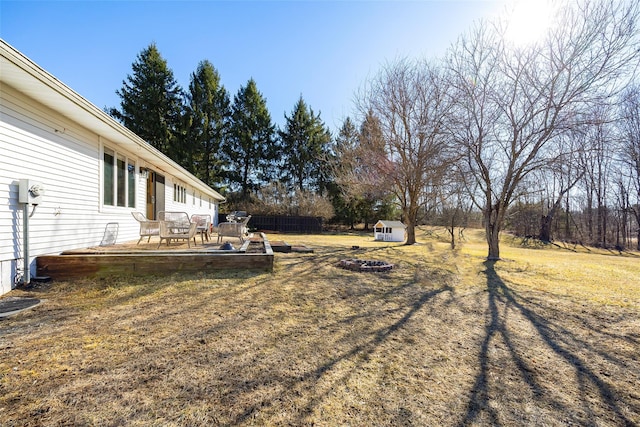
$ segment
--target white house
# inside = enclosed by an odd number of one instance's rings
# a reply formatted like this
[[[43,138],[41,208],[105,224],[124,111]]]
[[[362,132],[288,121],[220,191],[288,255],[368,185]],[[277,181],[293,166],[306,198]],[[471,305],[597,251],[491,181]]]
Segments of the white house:
[[[66,250],[99,245],[103,238],[107,224],[118,224],[117,242],[138,240],[139,226],[131,213],[138,210],[152,220],[163,210],[212,215],[214,222],[218,215],[218,204],[225,199],[218,193],[37,65],[0,38],[0,295],[10,291],[22,280],[25,263],[33,276],[35,269],[35,257],[46,254],[57,254]],[[29,187],[40,191],[28,193]],[[37,207],[23,202],[37,202]],[[28,260],[24,261],[25,248]]]
[[[374,226],[374,240],[378,241],[382,241],[401,242],[405,240],[406,236],[406,225],[399,221],[379,220]]]

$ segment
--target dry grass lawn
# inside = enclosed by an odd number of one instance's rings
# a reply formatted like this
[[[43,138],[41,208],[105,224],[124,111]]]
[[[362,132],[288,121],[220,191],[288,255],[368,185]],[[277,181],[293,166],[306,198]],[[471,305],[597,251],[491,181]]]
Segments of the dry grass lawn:
[[[479,231],[467,231],[467,240],[456,252],[449,249],[442,232],[422,229],[417,246],[374,242],[370,234],[344,234],[313,236],[269,236],[273,239],[313,246],[315,254],[276,254],[274,273],[202,273],[198,275],[58,282],[27,291],[15,290],[9,296],[31,295],[46,300],[43,305],[0,321],[0,425],[7,426],[202,426],[217,425],[368,426],[437,425],[628,426],[640,424],[640,255],[556,248],[523,248],[516,239],[502,245],[503,261],[485,262],[486,249]],[[397,265],[391,273],[368,274],[345,271],[334,266],[341,258],[385,259]]]

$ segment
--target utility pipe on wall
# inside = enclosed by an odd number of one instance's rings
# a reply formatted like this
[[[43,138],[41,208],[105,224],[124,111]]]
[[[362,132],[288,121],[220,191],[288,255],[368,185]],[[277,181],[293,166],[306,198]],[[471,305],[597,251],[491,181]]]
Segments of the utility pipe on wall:
[[[29,285],[31,280],[30,273],[29,250],[29,204],[24,202],[23,207],[23,257],[24,261],[23,268],[23,285]]]

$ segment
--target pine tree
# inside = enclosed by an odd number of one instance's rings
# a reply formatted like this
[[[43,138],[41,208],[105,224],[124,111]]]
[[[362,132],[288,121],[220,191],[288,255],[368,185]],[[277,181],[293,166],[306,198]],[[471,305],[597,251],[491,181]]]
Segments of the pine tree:
[[[183,146],[185,150],[186,168],[196,176],[208,185],[220,188],[222,180],[224,161],[220,154],[228,136],[231,120],[230,100],[227,91],[221,84],[218,72],[210,62],[205,60],[199,64],[196,72],[192,74],[187,97],[185,138]]]
[[[182,105],[182,90],[175,80],[173,74],[160,54],[155,43],[151,43],[149,47],[141,51],[132,65],[132,72],[123,83],[123,87],[115,92],[121,97],[120,110],[112,108],[108,111],[113,117],[121,121],[121,123],[153,146],[174,159],[180,155],[181,149],[178,145],[180,140]]]
[[[389,194],[384,190],[386,186],[381,184],[377,171],[368,166],[370,162],[380,158],[380,142],[382,137],[379,122],[370,110],[365,117],[359,131],[349,117],[345,120],[336,138],[335,157],[333,164],[333,176],[340,191],[334,198],[334,208],[353,228],[355,221],[363,221],[367,230],[369,224],[373,221],[376,215],[387,214],[389,203]],[[380,213],[379,208],[387,209]]]
[[[348,116],[344,121],[335,139],[335,152],[330,156],[331,168],[332,168],[331,181],[328,187],[328,194],[331,199],[337,219],[346,223],[353,229],[355,224],[358,219],[356,207],[348,193],[348,189],[343,187],[349,184],[342,181],[342,177],[346,168],[348,168],[348,162],[344,160],[349,158],[350,154],[354,152],[358,142],[358,131],[355,125]]]
[[[281,179],[291,187],[301,190],[314,190],[322,194],[326,188],[329,174],[329,168],[326,162],[327,154],[330,150],[331,134],[322,121],[319,114],[315,115],[313,111],[305,102],[301,96],[295,106],[289,118],[285,113],[286,124],[284,130],[279,132],[282,143],[284,166],[282,172]]]
[[[232,120],[229,136],[229,142],[225,144],[223,150],[226,162],[226,176],[232,190],[239,191],[241,198],[246,199],[251,191],[260,185],[268,182],[275,160],[278,156],[278,152],[274,137],[275,129],[266,105],[266,100],[258,90],[255,80],[250,79],[246,86],[240,88],[234,99],[231,116]]]

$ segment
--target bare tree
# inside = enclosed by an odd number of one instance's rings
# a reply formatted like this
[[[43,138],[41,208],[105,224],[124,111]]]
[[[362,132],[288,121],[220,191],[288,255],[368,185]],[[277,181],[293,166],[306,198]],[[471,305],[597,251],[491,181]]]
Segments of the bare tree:
[[[584,125],[588,141],[588,147],[585,151],[585,186],[587,193],[588,234],[590,239],[590,243],[603,247],[607,247],[608,220],[609,214],[609,189],[616,183],[612,182],[613,169],[615,135],[613,131],[613,119],[611,115],[609,106],[603,105],[596,105],[591,113],[589,123]],[[594,218],[595,220],[595,234],[594,231]]]
[[[630,188],[629,184],[625,178],[621,173],[618,173],[618,179],[616,183],[617,191],[615,201],[615,215],[613,219],[614,221],[615,233],[615,248],[621,251],[626,248],[629,247],[631,238],[630,233],[630,222],[629,214],[634,211],[630,201],[629,187]]]
[[[499,25],[480,24],[469,36],[462,37],[449,54],[448,61],[457,103],[452,129],[453,138],[463,152],[467,153],[466,164],[470,181],[477,183],[481,191],[473,197],[483,212],[488,248],[488,259],[500,259],[499,237],[508,207],[521,194],[523,180],[534,171],[544,167],[557,151],[551,147],[558,136],[584,122],[583,113],[594,101],[614,95],[635,70],[638,63],[638,27],[639,3],[634,1],[622,2],[615,0],[587,1],[564,5],[556,14],[556,25],[551,28],[543,41],[520,47],[508,46],[500,32]]]
[[[358,131],[350,118],[346,119],[336,139],[335,151],[326,162],[331,169],[332,178],[340,189],[340,196],[350,213],[351,229],[355,228],[353,223],[356,219],[364,221],[366,231],[376,211],[375,206],[379,204],[389,196],[387,181],[387,176],[379,173],[380,168],[378,162],[386,158],[382,142],[382,133],[379,122],[373,113],[368,111]]]
[[[633,185],[632,190],[627,190],[624,198],[626,202],[627,209],[633,214],[636,220],[637,228],[637,250],[640,250],[640,86],[634,85],[625,92],[620,104],[621,108],[621,119],[620,126],[622,139],[621,152],[621,159],[624,166],[624,171],[627,171],[629,180]],[[632,192],[635,193],[635,204],[629,201]]]
[[[552,177],[553,185],[546,185],[548,194],[547,199],[547,211],[541,215],[539,239],[544,242],[550,242],[552,239],[552,225],[557,213],[570,190],[573,189],[585,174],[585,167],[583,162],[584,154],[585,135],[578,132],[570,132],[559,137],[559,141],[554,145],[558,150],[557,156],[553,158],[548,167],[544,172]]]
[[[361,109],[376,118],[381,134],[368,141],[375,156],[363,156],[359,158],[373,174],[373,184],[387,186],[394,194],[400,206],[407,229],[407,244],[415,243],[415,227],[418,222],[420,212],[435,195],[430,193],[438,187],[451,161],[451,147],[446,133],[445,118],[450,109],[451,101],[440,69],[427,62],[416,62],[401,60],[385,67],[378,76],[370,81],[360,99]]]
[[[456,248],[456,239],[459,241],[463,239],[463,231],[468,226],[472,214],[473,206],[468,197],[466,189],[463,180],[457,179],[459,176],[456,172],[450,175],[451,179],[446,185],[442,186],[438,200],[436,224],[442,226],[447,230],[450,240],[450,245],[452,250]]]
[[[326,198],[316,193],[309,191],[296,189],[291,191],[287,185],[279,181],[274,181],[266,185],[251,193],[251,198],[244,200],[235,206],[252,212],[256,214],[269,215],[284,215],[323,217],[326,221],[334,216],[334,210],[330,201]]]

